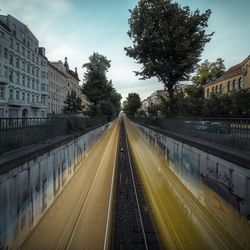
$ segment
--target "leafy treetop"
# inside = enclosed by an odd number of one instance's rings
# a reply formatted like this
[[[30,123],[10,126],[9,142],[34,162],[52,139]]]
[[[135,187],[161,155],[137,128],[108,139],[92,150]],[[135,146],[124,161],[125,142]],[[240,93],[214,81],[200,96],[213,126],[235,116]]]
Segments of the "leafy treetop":
[[[141,71],[134,72],[143,79],[156,77],[167,87],[170,98],[172,98],[174,86],[178,81],[187,80],[191,72],[193,72],[206,43],[209,42],[213,33],[209,34],[205,34],[205,29],[212,10],[207,10],[201,15],[199,10],[191,11],[189,7],[181,7],[178,3],[174,3],[170,0],[140,0],[133,10],[130,10],[131,16],[129,20],[130,29],[128,32],[129,37],[132,39],[133,45],[125,48],[126,54],[134,59],[143,66]]]

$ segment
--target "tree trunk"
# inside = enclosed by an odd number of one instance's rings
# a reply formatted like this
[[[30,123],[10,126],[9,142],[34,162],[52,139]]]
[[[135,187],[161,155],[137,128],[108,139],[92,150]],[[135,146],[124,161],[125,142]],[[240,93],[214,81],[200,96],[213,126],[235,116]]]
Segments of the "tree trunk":
[[[175,115],[172,113],[174,113],[173,106],[173,100],[174,92],[173,88],[169,87],[168,86],[168,91],[170,103],[169,101],[170,105],[169,109],[170,107],[170,112],[171,116]]]

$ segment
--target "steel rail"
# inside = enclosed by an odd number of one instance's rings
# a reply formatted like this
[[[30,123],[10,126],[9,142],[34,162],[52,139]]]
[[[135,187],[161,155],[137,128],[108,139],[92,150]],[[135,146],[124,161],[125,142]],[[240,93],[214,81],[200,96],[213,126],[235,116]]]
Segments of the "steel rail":
[[[143,236],[144,241],[145,245],[145,249],[147,250],[149,249],[148,246],[147,240],[145,232],[144,225],[141,213],[141,209],[140,206],[137,192],[135,182],[135,177],[134,177],[132,165],[131,160],[128,144],[126,130],[125,133],[125,139],[127,151],[129,161],[130,169],[133,185],[136,201],[138,211],[139,215],[140,222]]]

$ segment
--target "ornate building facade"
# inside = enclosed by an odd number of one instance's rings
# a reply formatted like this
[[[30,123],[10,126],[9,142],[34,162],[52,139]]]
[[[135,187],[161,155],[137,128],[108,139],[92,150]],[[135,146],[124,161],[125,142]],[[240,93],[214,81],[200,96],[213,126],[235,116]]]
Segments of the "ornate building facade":
[[[48,91],[49,89],[48,104],[47,102],[48,108],[48,113],[53,113],[58,114],[62,113],[63,108],[66,104],[64,102],[67,96],[73,89],[80,98],[81,98],[83,106],[87,109],[88,103],[85,97],[81,92],[81,89],[79,83],[80,82],[77,71],[77,67],[74,71],[69,68],[67,57],[65,57],[64,63],[60,60],[56,62],[49,62],[49,68],[48,66],[49,74],[49,84]]]
[[[6,118],[19,117],[23,118],[30,117],[42,117],[46,116],[47,108],[46,104],[48,93],[48,70],[47,59],[45,55],[45,49],[40,47],[38,39],[34,36],[27,26],[22,23],[10,15],[0,15],[0,118]]]
[[[209,97],[212,93],[215,94],[230,93],[228,92],[236,91],[242,89],[249,89],[250,87],[250,55],[240,63],[231,67],[219,78],[214,81],[211,82],[204,85],[204,96],[205,98],[209,98]]]

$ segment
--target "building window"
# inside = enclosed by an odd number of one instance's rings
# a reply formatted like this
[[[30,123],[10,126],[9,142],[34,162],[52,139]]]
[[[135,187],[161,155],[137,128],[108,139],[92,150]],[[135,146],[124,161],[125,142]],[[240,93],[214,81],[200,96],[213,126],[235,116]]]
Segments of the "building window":
[[[4,75],[7,79],[8,75],[8,67],[6,66],[4,66]]]
[[[16,91],[16,99],[19,100],[20,98],[20,92],[18,91]]]
[[[35,74],[35,70],[33,66],[32,68],[32,74],[34,77]]]
[[[35,82],[33,78],[32,83],[32,89],[35,89]]]
[[[28,78],[27,85],[28,88],[30,88],[30,78]]]
[[[16,51],[19,52],[20,52],[20,47],[19,43],[16,43]]]
[[[16,67],[19,68],[20,66],[20,61],[18,57],[16,60]]]
[[[9,99],[11,99],[12,101],[13,97],[13,89],[9,89]]]
[[[209,92],[209,88],[207,88],[207,96],[208,98],[210,93]]]
[[[9,64],[12,65],[13,65],[13,55],[10,55],[10,59]]]
[[[32,95],[32,103],[36,102],[35,101],[35,97],[36,96]]]
[[[218,93],[218,84],[216,87],[216,91],[215,89],[216,93]]]
[[[45,104],[45,96],[41,96],[41,103],[44,104]]]
[[[233,80],[232,85],[232,90],[234,91],[236,89],[235,86],[236,88],[235,83],[237,81]]]
[[[33,53],[32,56],[32,61],[35,62],[35,57]]]
[[[28,49],[28,56],[27,56],[29,60],[30,58],[30,51]]]
[[[46,88],[45,83],[41,83],[41,89],[42,91],[46,91]]]
[[[0,99],[5,99],[5,88],[4,87],[0,87]]]
[[[30,94],[28,92],[27,97],[27,102],[30,103]]]
[[[238,89],[243,89],[244,85],[243,87],[243,78],[239,78],[238,83]]]
[[[227,92],[230,92],[230,80],[227,84]]]
[[[22,92],[22,100],[25,101],[25,92]]]
[[[22,55],[26,56],[25,55],[25,49],[26,48],[22,47]]]
[[[40,102],[39,101],[39,96],[37,94],[36,99],[36,103]]]
[[[222,92],[222,84],[220,84],[219,91],[221,94]]]
[[[38,57],[36,57],[36,64],[38,64]]]
[[[8,57],[8,49],[6,48],[4,48],[4,58],[7,59]]]
[[[31,65],[27,64],[27,72],[30,73],[30,66]]]
[[[41,72],[41,78],[44,79],[45,79],[45,72]]]
[[[17,84],[20,84],[20,77],[19,73],[16,73],[16,77],[17,81],[16,79]]]
[[[32,41],[30,37],[28,37],[28,46],[31,47],[32,47]]]
[[[26,41],[26,38],[25,33],[21,31],[22,37],[22,41],[25,45]]]
[[[12,82],[13,82],[13,71],[10,71],[9,74],[9,81]]]
[[[36,69],[36,77],[39,77],[39,69]]]
[[[22,85],[25,86],[25,75],[23,75],[22,78]]]
[[[36,85],[38,91],[39,89],[39,83],[38,82],[36,83],[37,87]]]
[[[16,26],[17,25],[13,24],[13,28],[12,32],[13,30],[13,34],[16,38]]]
[[[13,40],[14,39],[10,38],[10,47],[13,48]]]

